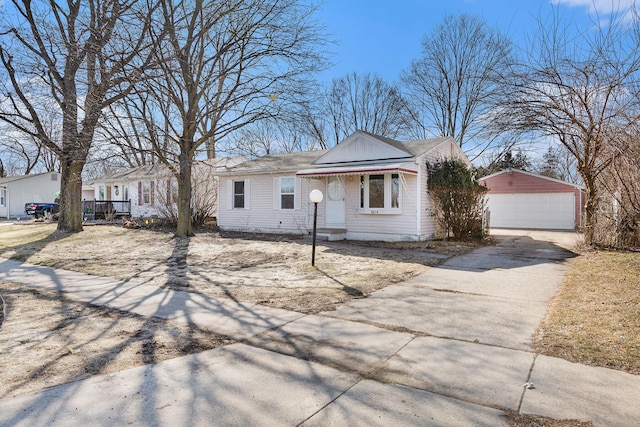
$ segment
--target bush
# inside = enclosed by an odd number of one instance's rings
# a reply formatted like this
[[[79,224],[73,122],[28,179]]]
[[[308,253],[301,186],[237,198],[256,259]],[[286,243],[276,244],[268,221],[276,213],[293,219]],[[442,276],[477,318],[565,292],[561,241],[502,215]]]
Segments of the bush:
[[[452,236],[458,239],[480,239],[485,237],[483,224],[484,198],[487,188],[478,183],[472,172],[462,160],[448,160],[444,159],[434,164],[427,164],[429,172],[427,185],[434,202],[434,213],[439,223],[446,231],[446,236]]]

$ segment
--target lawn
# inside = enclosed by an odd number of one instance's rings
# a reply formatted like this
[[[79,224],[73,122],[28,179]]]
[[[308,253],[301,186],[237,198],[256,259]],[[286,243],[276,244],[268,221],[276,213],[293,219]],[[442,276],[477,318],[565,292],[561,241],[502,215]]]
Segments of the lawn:
[[[552,300],[545,319],[534,340],[535,350],[539,353],[589,365],[606,367],[640,375],[640,252],[611,252],[595,251],[585,253],[572,261],[571,269],[558,292]]]
[[[204,232],[191,239],[175,239],[169,232],[139,229],[131,230],[115,226],[87,226],[82,233],[59,233],[55,224],[29,222],[21,225],[0,225],[0,257],[8,257],[28,262],[165,287],[310,313],[328,310],[349,299],[365,297],[375,290],[417,274],[443,261],[430,255],[435,252],[450,256],[470,250],[475,245],[440,242],[395,244],[382,247],[364,247],[357,245],[318,245],[315,268],[310,267],[311,245],[296,237],[240,235],[224,236],[214,232]],[[226,345],[231,339],[200,330],[195,326],[141,316],[73,301],[52,292],[31,290],[17,285],[0,282],[0,296],[6,304],[6,318],[0,318],[0,365],[13,368],[0,370],[0,397],[12,396],[99,374],[104,374]]]
[[[3,225],[0,229],[0,257],[12,258],[31,263],[174,289],[201,293],[213,297],[223,297],[305,313],[315,313],[330,310],[350,299],[363,297],[390,284],[404,280],[440,263],[444,260],[430,255],[434,252],[451,256],[471,250],[475,245],[450,242],[406,242],[404,247],[412,251],[401,250],[403,246],[382,247],[338,244],[325,245],[320,242],[317,248],[315,268],[311,266],[311,242],[294,236],[236,234],[223,236],[216,232],[203,232],[192,238],[177,239],[169,232],[140,229],[126,229],[119,226],[86,226],[82,233],[63,233],[56,231],[55,224],[29,222],[22,225]]]
[[[59,233],[52,224],[30,222],[18,225],[1,225],[0,230],[0,257],[8,257],[33,263],[220,297],[229,298],[307,313],[327,311],[353,298],[362,298],[381,288],[418,274],[444,260],[433,254],[452,256],[472,250],[476,245],[450,242],[420,242],[392,244],[318,244],[315,269],[310,266],[311,249],[309,241],[286,236],[224,235],[214,232],[204,232],[191,239],[176,239],[161,230],[130,230],[114,226],[90,226],[81,233]],[[4,296],[9,315],[3,323],[4,344],[0,350],[0,364],[13,364],[16,369],[0,371],[0,396],[15,395],[101,373],[106,373],[225,345],[232,342],[228,337],[211,335],[187,325],[146,318],[101,307],[95,307],[65,299],[54,293],[30,290],[0,282],[0,295]],[[571,261],[569,273],[551,302],[547,314],[534,339],[535,352],[578,362],[640,374],[640,253],[586,252]],[[514,414],[509,415],[509,425],[584,426],[590,424],[567,420],[560,421]]]

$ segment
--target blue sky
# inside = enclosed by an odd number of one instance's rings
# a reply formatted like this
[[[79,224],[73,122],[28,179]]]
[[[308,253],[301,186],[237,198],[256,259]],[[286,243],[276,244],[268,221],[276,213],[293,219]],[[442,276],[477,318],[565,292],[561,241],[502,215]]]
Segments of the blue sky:
[[[623,7],[633,0],[324,0],[318,17],[337,43],[332,49],[335,54],[333,59],[336,65],[324,73],[323,77],[328,80],[354,71],[359,73],[374,72],[389,82],[397,81],[400,71],[407,68],[412,60],[420,56],[422,38],[433,28],[441,23],[444,16],[464,13],[481,16],[487,23],[500,29],[516,43],[521,44],[526,34],[536,28],[536,20],[539,15],[549,13],[556,5],[572,17],[575,25],[586,28],[594,25],[595,11],[606,13],[618,4]]]

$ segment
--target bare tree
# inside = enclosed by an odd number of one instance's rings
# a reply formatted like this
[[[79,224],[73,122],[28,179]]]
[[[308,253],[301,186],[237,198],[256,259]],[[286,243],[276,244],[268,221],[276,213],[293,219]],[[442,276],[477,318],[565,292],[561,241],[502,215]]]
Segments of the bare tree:
[[[354,72],[333,80],[330,87],[322,97],[316,109],[321,111],[309,111],[307,124],[320,142],[323,149],[336,145],[349,135],[358,130],[366,131],[384,137],[395,139],[409,134],[411,124],[407,104],[396,86],[385,81],[378,75],[369,73],[359,74]]]
[[[512,144],[506,144],[492,126],[495,114],[502,110],[497,109],[505,92],[505,79],[511,63],[511,42],[497,31],[490,28],[481,18],[467,15],[445,17],[443,22],[425,37],[422,43],[422,57],[412,63],[408,71],[404,72],[401,79],[406,89],[407,97],[416,112],[415,120],[419,123],[420,139],[432,135],[453,137],[470,158],[474,159],[487,150],[500,146],[511,148]]]
[[[299,127],[299,123],[296,118],[289,116],[283,120],[273,119],[262,120],[240,129],[231,136],[228,140],[228,145],[225,151],[235,155],[243,155],[249,157],[259,157],[271,154],[286,153],[302,151],[306,148],[305,145],[303,132]]]
[[[146,3],[129,0],[78,0],[61,3],[53,0],[35,3],[28,0],[11,0],[11,13],[16,15],[11,27],[5,29],[0,47],[0,61],[6,74],[1,80],[5,86],[2,91],[4,98],[0,104],[0,119],[23,132],[32,136],[57,155],[61,164],[61,213],[58,225],[59,230],[82,231],[82,214],[81,203],[82,173],[102,111],[109,105],[127,94],[147,67],[150,57],[142,55],[151,51],[147,34],[153,15],[153,7]],[[61,119],[61,137],[58,141],[48,132],[43,119],[54,108]]]
[[[178,181],[177,220],[176,236],[193,236],[191,219],[192,173],[194,158],[198,150],[205,147],[208,159],[215,157],[217,143],[233,132],[259,120],[273,116],[277,111],[274,104],[294,100],[307,84],[306,78],[324,63],[323,52],[318,48],[323,39],[320,29],[313,21],[314,7],[296,0],[254,0],[210,1],[192,0],[176,1],[162,0],[162,9],[167,37],[156,51],[157,75],[141,87],[132,101],[145,121],[150,139],[156,154],[172,171]]]
[[[549,21],[539,20],[540,27],[533,45],[527,50],[529,54],[519,70],[509,98],[505,104],[509,106],[509,121],[507,125],[555,138],[569,151],[576,161],[577,170],[586,188],[586,200],[584,224],[585,239],[588,244],[594,243],[594,229],[599,200],[599,176],[607,170],[613,158],[608,151],[614,136],[636,126],[640,115],[639,81],[640,73],[640,26],[636,15],[631,19],[622,19],[614,13],[606,26],[598,25],[587,31],[570,34],[562,17],[554,14]]]
[[[129,103],[125,102],[118,102],[108,106],[108,112],[106,112],[98,130],[101,138],[110,145],[110,153],[113,157],[118,159],[118,163],[131,167],[141,166],[154,163],[155,157],[154,151],[149,139],[144,121],[139,119]]]
[[[628,128],[623,132],[617,133],[610,139],[604,156],[611,156],[611,164],[598,178],[600,191],[599,196],[602,201],[599,205],[597,213],[598,220],[594,228],[594,238],[599,245],[619,248],[640,247],[640,189],[637,184],[640,179],[640,125]]]

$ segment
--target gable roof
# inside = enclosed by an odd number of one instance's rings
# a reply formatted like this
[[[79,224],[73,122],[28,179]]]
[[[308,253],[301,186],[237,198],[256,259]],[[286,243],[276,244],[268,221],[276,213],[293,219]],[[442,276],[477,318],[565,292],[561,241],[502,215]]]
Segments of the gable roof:
[[[368,161],[409,159],[414,156],[402,143],[375,135],[362,131],[356,131],[329,151],[313,163],[317,165],[358,162]]]
[[[585,185],[576,184],[569,182],[557,179],[534,173],[518,169],[506,169],[487,176],[479,178],[478,181],[482,182],[487,180],[504,174],[515,173],[526,175],[537,178],[546,180],[557,183],[562,184],[573,187],[577,189],[585,189]]]
[[[172,176],[171,170],[163,163],[138,166],[102,176],[92,180],[88,183],[105,182],[140,181],[159,179],[165,179]],[[242,156],[228,158],[217,158],[194,162],[194,169],[201,165],[205,165],[214,168],[226,168],[231,167],[247,160]]]
[[[219,175],[224,175],[259,174],[289,172],[296,172],[301,168],[308,167],[329,150],[317,150],[312,151],[289,153],[268,155],[244,162],[234,167],[229,168],[225,171],[216,172]]]
[[[362,131],[357,131],[342,142],[329,150],[322,150],[269,155],[248,161],[216,174],[220,175],[273,174],[295,172],[300,176],[324,175],[333,170],[344,173],[343,167],[354,166],[348,169],[362,173],[385,170],[396,170],[407,173],[416,173],[416,168],[408,164],[414,162],[415,158],[434,149],[443,143],[453,140],[449,137],[438,138],[405,142],[401,142],[385,138]]]
[[[24,179],[32,178],[34,177],[52,173],[56,173],[57,174],[59,172],[46,172],[42,173],[32,174],[4,177],[0,178],[0,185],[3,185],[7,183]]]

